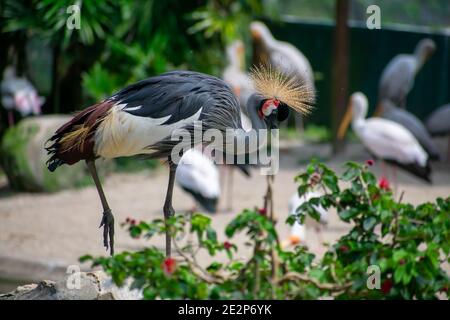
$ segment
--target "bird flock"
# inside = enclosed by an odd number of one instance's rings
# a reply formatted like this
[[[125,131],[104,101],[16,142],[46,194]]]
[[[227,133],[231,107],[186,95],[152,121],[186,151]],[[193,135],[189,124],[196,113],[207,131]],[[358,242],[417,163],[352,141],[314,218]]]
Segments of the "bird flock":
[[[191,196],[200,208],[210,213],[216,213],[227,190],[226,210],[232,211],[233,184],[233,171],[238,170],[251,179],[251,167],[245,164],[234,164],[217,165],[211,157],[205,154],[202,141],[190,140],[188,150],[180,153],[177,162],[172,156],[177,144],[169,137],[179,128],[192,133],[197,129],[196,121],[202,121],[202,132],[212,128],[224,132],[228,129],[256,130],[276,128],[290,115],[295,117],[296,127],[303,127],[302,115],[309,112],[314,101],[315,89],[313,68],[305,55],[293,45],[276,39],[264,23],[255,20],[248,26],[253,45],[253,64],[256,69],[247,68],[244,42],[237,39],[226,47],[227,65],[222,74],[221,79],[193,71],[171,71],[130,85],[102,101],[80,112],[55,132],[46,147],[49,154],[48,169],[53,171],[63,164],[71,165],[79,161],[85,161],[95,183],[103,208],[101,223],[104,247],[114,254],[114,217],[97,174],[95,163],[96,158],[112,158],[142,154],[150,158],[165,158],[169,167],[169,177],[163,209],[165,221],[173,216],[172,197],[175,182]],[[394,175],[397,167],[410,173],[428,183],[432,183],[432,172],[430,161],[444,159],[431,137],[450,134],[450,103],[435,110],[424,123],[407,109],[408,103],[407,97],[414,85],[415,77],[437,49],[433,39],[422,39],[411,54],[397,54],[386,66],[380,76],[376,109],[373,117],[367,118],[369,103],[363,92],[355,92],[349,97],[347,112],[343,117],[338,132],[338,138],[343,139],[350,124],[357,137],[372,156],[382,161],[384,171],[390,165]],[[14,125],[13,110],[24,116],[40,114],[44,100],[26,78],[16,76],[14,66],[8,66],[0,86],[2,106],[7,109],[10,127]],[[307,228],[297,221],[292,227],[289,238],[282,243],[285,247],[307,242]],[[303,202],[321,195],[316,191],[312,191],[300,197],[296,192],[291,198],[287,207],[289,214],[296,214],[296,210]],[[328,224],[328,213],[321,207],[317,207],[323,228]],[[169,229],[166,234],[166,255],[171,256],[171,237]],[[235,132],[234,138],[244,140],[243,135]],[[235,155],[245,152],[237,148]]]

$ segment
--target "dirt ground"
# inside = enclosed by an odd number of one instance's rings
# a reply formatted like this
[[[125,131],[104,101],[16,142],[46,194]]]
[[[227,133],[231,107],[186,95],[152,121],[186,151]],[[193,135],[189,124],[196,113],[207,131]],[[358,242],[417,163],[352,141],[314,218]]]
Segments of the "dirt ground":
[[[46,278],[53,278],[65,270],[65,266],[77,263],[77,259],[84,254],[102,255],[106,254],[102,245],[101,232],[98,228],[102,209],[94,186],[78,190],[67,190],[52,194],[9,193],[7,189],[5,178],[0,178],[0,238],[0,292],[5,291],[17,283]],[[147,244],[144,240],[132,240],[125,230],[117,225],[129,217],[149,220],[156,217],[162,217],[162,209],[167,181],[168,169],[163,167],[153,172],[143,172],[136,174],[113,174],[106,179],[104,188],[117,222],[116,233],[116,251],[137,249]],[[296,189],[293,177],[304,168],[308,160],[314,156],[325,160],[332,168],[339,169],[344,160],[364,161],[370,157],[358,143],[348,146],[346,152],[338,157],[330,159],[330,147],[326,145],[307,145],[296,144],[284,146],[281,151],[281,169],[275,179],[274,196],[276,213],[279,218],[277,227],[282,238],[287,236],[289,228],[284,222],[288,214],[287,209],[289,199]],[[399,184],[397,194],[404,190],[404,200],[415,204],[450,195],[450,163],[433,163],[433,186],[428,185],[403,172],[398,173]],[[220,239],[225,239],[223,232],[225,225],[242,209],[262,205],[262,199],[265,189],[265,176],[260,175],[258,170],[254,168],[252,178],[248,179],[237,172],[234,175],[234,212],[223,212],[213,215],[213,225],[219,233]],[[324,250],[321,241],[333,241],[348,229],[348,225],[339,222],[335,214],[331,214],[331,221],[319,238],[314,228],[309,228],[306,244],[315,252],[320,254]],[[191,209],[194,203],[190,196],[177,186],[174,195],[174,208],[179,212]],[[162,239],[155,239],[153,243],[162,248],[163,243]],[[373,168],[375,173],[380,174],[380,166],[377,162]],[[244,241],[242,236],[235,241]]]

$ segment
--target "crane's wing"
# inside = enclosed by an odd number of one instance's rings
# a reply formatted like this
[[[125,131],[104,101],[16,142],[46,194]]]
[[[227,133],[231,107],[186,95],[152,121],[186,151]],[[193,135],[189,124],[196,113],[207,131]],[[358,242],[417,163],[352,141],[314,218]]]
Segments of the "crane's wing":
[[[229,86],[219,79],[211,76],[195,72],[187,71],[173,71],[141,81],[127,87],[111,97],[110,99],[124,105],[122,110],[136,116],[152,118],[154,119],[159,118],[169,117],[163,124],[171,124],[190,117],[197,113],[201,108],[228,103],[227,107],[239,109],[237,101]]]

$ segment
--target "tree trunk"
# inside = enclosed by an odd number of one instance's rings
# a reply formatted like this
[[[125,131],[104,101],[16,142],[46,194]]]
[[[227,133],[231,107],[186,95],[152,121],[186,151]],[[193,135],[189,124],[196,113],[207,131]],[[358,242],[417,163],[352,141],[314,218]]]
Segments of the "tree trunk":
[[[337,133],[339,125],[345,112],[346,103],[348,94],[348,51],[349,35],[347,22],[349,13],[349,0],[336,0],[336,20],[334,34],[333,56],[332,83],[332,120],[333,142],[333,153],[336,154],[342,151],[344,146],[342,142],[338,141],[337,137]]]

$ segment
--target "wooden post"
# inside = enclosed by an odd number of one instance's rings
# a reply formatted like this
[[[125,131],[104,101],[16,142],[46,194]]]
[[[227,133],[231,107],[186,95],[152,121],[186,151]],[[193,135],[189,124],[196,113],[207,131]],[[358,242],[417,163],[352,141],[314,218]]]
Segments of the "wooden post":
[[[348,49],[349,35],[347,21],[348,23],[349,7],[349,0],[336,0],[336,14],[335,23],[332,65],[332,121],[333,143],[333,154],[340,153],[343,149],[343,144],[337,140],[337,133],[340,122],[345,112],[346,105],[348,94]]]

